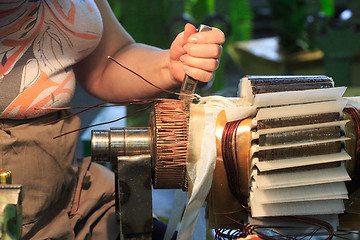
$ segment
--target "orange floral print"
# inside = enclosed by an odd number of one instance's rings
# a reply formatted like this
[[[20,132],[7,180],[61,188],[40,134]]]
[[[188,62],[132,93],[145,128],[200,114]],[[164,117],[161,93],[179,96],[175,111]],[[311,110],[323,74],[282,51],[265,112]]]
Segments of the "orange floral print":
[[[102,23],[100,14],[93,0],[33,0],[31,1],[0,2],[0,118],[11,118],[18,119],[35,117],[48,113],[40,108],[49,107],[54,108],[66,106],[72,98],[75,86],[75,77],[71,66],[92,52],[100,40],[102,29]]]

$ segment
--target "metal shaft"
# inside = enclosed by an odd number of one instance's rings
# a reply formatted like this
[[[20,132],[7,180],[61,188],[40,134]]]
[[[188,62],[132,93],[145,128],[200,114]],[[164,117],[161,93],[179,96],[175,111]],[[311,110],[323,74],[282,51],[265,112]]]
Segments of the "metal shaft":
[[[131,156],[145,154],[150,154],[152,141],[151,140],[150,127],[127,128],[113,128],[109,130],[96,130],[92,131],[91,150],[92,160],[98,162],[110,162],[114,165],[117,164],[117,156]]]

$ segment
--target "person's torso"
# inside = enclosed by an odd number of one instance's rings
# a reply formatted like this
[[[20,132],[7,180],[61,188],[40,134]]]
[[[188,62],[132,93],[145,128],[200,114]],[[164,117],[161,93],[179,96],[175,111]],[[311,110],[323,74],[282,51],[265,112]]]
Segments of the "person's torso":
[[[13,1],[0,2],[0,118],[9,118],[20,119],[37,117],[48,113],[50,108],[57,108],[66,106],[71,100],[75,87],[75,78],[73,70],[73,65],[93,51],[99,42],[102,34],[102,23],[100,14],[93,0],[39,0],[29,1]]]

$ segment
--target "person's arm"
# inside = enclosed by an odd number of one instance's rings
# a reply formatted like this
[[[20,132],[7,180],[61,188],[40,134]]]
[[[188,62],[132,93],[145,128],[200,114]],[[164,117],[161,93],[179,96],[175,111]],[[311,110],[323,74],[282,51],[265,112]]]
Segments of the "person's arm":
[[[218,66],[218,59],[221,54],[221,45],[224,41],[224,36],[222,32],[217,29],[204,33],[197,33],[194,27],[190,24],[185,27],[185,31],[178,36],[173,43],[170,50],[163,50],[143,44],[136,43],[131,37],[123,28],[113,14],[106,0],[97,0],[96,2],[103,18],[103,35],[101,40],[95,51],[75,66],[76,77],[85,90],[97,97],[105,100],[118,101],[134,98],[142,98],[154,96],[155,94],[159,93],[159,89],[153,87],[135,75],[119,66],[108,58],[109,55],[121,63],[139,74],[154,84],[162,88],[171,89],[179,86],[184,77],[184,71],[191,76],[201,81],[210,81],[212,77],[212,73]],[[189,39],[188,46],[184,48],[185,39]]]

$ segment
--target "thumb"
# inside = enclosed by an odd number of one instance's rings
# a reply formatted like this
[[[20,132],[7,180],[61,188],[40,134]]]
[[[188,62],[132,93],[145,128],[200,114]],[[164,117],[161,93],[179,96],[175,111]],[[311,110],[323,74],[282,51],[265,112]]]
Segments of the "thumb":
[[[189,23],[188,23],[185,25],[183,39],[183,43],[186,44],[188,38],[193,34],[197,32],[197,31],[194,25],[193,25]]]

